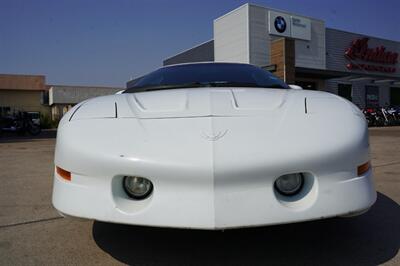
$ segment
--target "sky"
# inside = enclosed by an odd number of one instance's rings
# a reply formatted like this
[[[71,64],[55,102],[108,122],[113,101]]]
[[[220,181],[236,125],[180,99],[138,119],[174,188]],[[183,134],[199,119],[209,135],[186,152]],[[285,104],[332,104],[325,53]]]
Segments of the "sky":
[[[247,2],[222,0],[182,1],[165,0],[153,1],[121,0],[0,0],[0,73],[15,74],[38,74],[45,75],[48,84],[108,86],[125,87],[126,82],[132,78],[138,77],[161,66],[164,59],[181,51],[213,38],[213,20]],[[400,41],[399,13],[400,7],[400,0],[336,0],[332,1],[314,0],[296,1],[282,0],[256,1],[251,3],[283,10],[324,20],[327,27]]]

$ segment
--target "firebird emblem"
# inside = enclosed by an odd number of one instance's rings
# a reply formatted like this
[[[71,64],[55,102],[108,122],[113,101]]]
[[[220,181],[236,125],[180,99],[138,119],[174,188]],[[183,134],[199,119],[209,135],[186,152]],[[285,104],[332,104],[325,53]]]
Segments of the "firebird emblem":
[[[216,141],[220,139],[225,136],[228,131],[229,130],[224,130],[226,131],[221,131],[215,134],[208,134],[203,132],[201,136],[207,140],[212,141]]]

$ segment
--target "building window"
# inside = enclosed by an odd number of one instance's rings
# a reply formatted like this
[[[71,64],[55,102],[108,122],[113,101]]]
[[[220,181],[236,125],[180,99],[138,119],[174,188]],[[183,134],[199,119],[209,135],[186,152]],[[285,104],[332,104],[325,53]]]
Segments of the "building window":
[[[365,86],[366,103],[366,107],[375,108],[379,107],[379,88],[376,86]]]
[[[350,101],[352,101],[352,85],[350,84],[338,84],[338,95]]]
[[[400,87],[391,87],[390,90],[390,105],[393,106],[400,106]]]
[[[49,105],[49,92],[47,91],[42,91],[41,94],[41,104],[44,105]]]

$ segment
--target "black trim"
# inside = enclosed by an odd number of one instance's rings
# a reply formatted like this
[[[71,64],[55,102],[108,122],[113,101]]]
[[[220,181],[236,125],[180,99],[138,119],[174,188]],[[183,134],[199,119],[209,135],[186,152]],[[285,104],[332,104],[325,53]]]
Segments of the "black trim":
[[[337,71],[330,70],[316,69],[300,67],[296,67],[295,70],[295,74],[296,78],[311,78],[326,79],[339,78],[353,75],[354,73],[349,72]]]
[[[309,113],[308,112],[307,107],[307,99],[305,96],[304,100],[305,114]]]
[[[77,107],[71,115],[69,119],[69,121],[71,121],[76,112],[79,110],[84,103],[83,103]]]
[[[344,71],[317,69],[302,67],[295,67],[295,72],[296,78],[309,78],[324,79],[328,79],[348,77],[352,77],[356,78],[361,77],[370,77],[374,79],[388,79],[399,80],[399,76],[388,75],[376,73],[364,73],[352,71]]]

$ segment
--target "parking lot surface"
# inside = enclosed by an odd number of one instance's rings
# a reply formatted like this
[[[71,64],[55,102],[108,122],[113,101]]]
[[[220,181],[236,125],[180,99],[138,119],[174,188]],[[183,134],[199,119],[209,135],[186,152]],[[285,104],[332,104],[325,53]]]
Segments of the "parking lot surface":
[[[258,228],[221,231],[203,231],[153,228],[112,224],[60,217],[51,204],[53,169],[53,160],[55,140],[51,135],[33,139],[25,137],[3,137],[0,141],[0,265],[118,265],[122,264],[137,265],[305,265],[400,265],[399,247],[400,243],[400,126],[390,128],[375,128],[370,130],[371,155],[378,198],[376,203],[366,214],[352,218],[336,218],[318,221]]]

